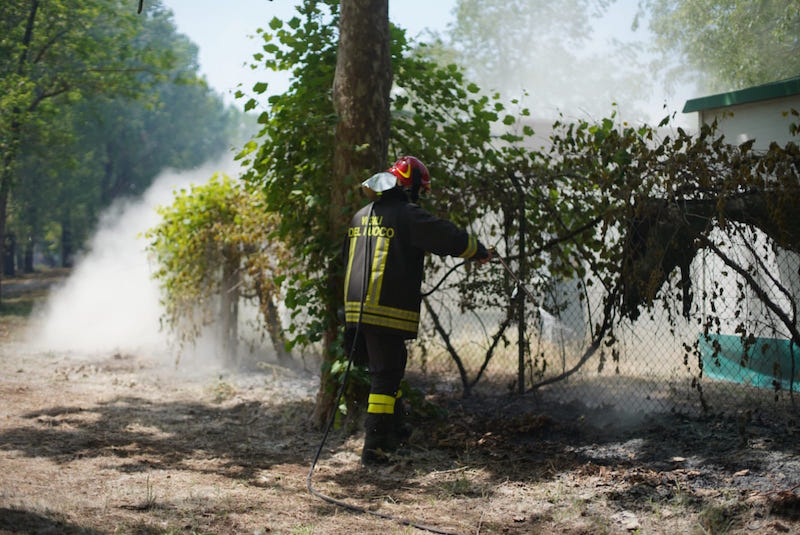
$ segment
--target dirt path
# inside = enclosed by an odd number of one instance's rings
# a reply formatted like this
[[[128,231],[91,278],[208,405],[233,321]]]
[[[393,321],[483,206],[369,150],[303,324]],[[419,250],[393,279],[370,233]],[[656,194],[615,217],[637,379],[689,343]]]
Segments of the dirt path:
[[[75,355],[30,352],[15,338],[25,324],[21,317],[2,315],[0,356],[0,533],[273,534],[423,533],[390,520],[350,513],[308,494],[305,478],[322,434],[308,424],[318,383],[313,376],[275,367],[258,373],[235,374],[185,363],[179,370],[141,354]],[[390,468],[364,469],[357,464],[361,435],[334,434],[327,444],[312,483],[318,491],[386,515],[394,515],[454,533],[613,533],[800,533],[800,429],[792,419],[769,422],[751,414],[738,418],[688,419],[676,415],[645,419],[623,429],[609,412],[590,412],[577,405],[551,406],[524,400],[476,400],[466,404],[430,399],[450,411],[446,420],[419,419],[408,457]]]

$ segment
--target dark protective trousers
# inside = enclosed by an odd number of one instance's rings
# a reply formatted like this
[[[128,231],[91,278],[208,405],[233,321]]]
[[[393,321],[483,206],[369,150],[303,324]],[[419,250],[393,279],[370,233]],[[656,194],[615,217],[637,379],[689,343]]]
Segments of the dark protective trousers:
[[[365,439],[362,460],[366,461],[375,460],[375,454],[379,451],[384,453],[394,451],[398,445],[398,434],[396,428],[400,414],[395,414],[400,383],[403,377],[407,361],[407,352],[403,335],[388,334],[365,327],[363,333],[368,356],[370,377],[370,392],[365,423]]]
[[[394,398],[398,391],[400,383],[404,375],[407,361],[407,352],[405,344],[405,338],[401,335],[384,333],[371,329],[367,326],[361,326],[368,356],[368,364],[370,375],[370,394],[388,395]]]

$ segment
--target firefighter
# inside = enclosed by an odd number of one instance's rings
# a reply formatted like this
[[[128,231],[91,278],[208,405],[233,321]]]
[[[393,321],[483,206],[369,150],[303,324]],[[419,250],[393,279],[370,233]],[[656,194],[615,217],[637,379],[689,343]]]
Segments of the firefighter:
[[[414,156],[404,156],[395,162],[387,171],[374,175],[362,183],[362,191],[373,201],[357,212],[350,222],[343,252],[346,267],[345,286],[345,317],[349,341],[358,334],[357,346],[365,347],[370,377],[370,389],[365,425],[365,437],[361,459],[363,464],[377,464],[389,461],[388,453],[395,451],[406,434],[402,425],[402,402],[399,391],[407,360],[406,340],[416,338],[420,314],[424,256],[428,252],[442,256],[451,255],[484,263],[491,258],[491,252],[473,236],[448,221],[435,217],[416,204],[421,192],[430,192],[431,178],[425,165]]]

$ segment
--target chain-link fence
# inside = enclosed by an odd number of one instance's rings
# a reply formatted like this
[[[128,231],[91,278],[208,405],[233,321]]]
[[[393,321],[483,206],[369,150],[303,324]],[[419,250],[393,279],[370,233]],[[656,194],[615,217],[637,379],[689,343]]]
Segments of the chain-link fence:
[[[661,289],[650,307],[644,308],[636,320],[616,318],[612,336],[603,336],[598,345],[596,329],[602,321],[605,292],[587,287],[579,280],[530,285],[538,288],[539,296],[528,288],[509,285],[506,310],[481,310],[463,305],[457,284],[443,285],[424,299],[420,339],[411,343],[408,375],[426,383],[426,389],[463,395],[511,395],[533,390],[537,396],[550,396],[566,402],[575,400],[592,407],[610,406],[635,411],[697,411],[703,409],[718,412],[761,409],[794,411],[800,377],[800,349],[792,341],[791,327],[796,327],[800,280],[798,269],[800,255],[776,248],[762,233],[740,225],[711,236],[719,251],[700,249],[692,261],[689,293],[685,293],[677,270]],[[444,269],[427,277],[436,282]],[[482,277],[480,270],[473,270],[472,279]],[[516,264],[509,261],[510,273]]]

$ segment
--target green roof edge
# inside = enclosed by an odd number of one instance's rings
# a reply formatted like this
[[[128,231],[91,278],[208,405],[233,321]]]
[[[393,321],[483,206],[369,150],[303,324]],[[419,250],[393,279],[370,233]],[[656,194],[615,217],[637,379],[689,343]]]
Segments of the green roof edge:
[[[800,94],[800,76],[794,78],[778,81],[739,90],[687,100],[682,111],[686,113],[755,102]]]

